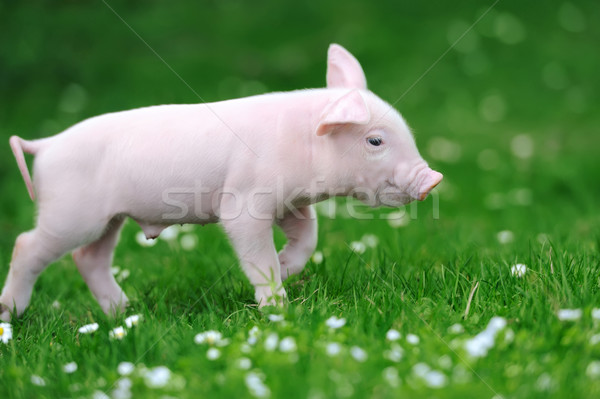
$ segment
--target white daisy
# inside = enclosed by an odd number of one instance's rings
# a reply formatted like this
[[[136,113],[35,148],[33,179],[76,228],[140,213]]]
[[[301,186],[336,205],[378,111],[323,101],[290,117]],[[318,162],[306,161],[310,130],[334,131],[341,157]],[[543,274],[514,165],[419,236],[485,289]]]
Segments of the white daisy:
[[[133,363],[129,362],[120,362],[117,367],[117,371],[119,375],[123,376],[127,376],[131,374],[134,370],[135,369],[135,365]]]
[[[284,320],[284,316],[279,314],[270,314],[269,316],[268,314],[268,319],[273,322],[280,322]]]
[[[361,240],[367,247],[374,248],[378,245],[379,241],[378,237],[373,234],[365,234],[361,239]]]
[[[74,373],[78,368],[78,366],[76,362],[70,362],[62,366],[63,372],[64,372],[68,374]]]
[[[197,246],[198,242],[198,239],[196,235],[190,234],[184,234],[180,239],[180,244],[183,250],[189,251],[193,249]]]
[[[31,375],[30,380],[33,385],[40,386],[46,386],[46,382],[41,376],[37,375]]]
[[[141,231],[136,234],[135,238],[137,243],[141,246],[146,247],[151,247],[155,245],[156,245],[157,241],[154,239],[148,239],[143,231]]]
[[[221,333],[213,330],[209,330],[204,332],[200,333],[195,336],[194,340],[196,344],[204,344],[220,346],[226,346],[229,342],[229,340],[223,338]]]
[[[398,331],[394,329],[391,329],[387,331],[386,335],[386,339],[389,341],[396,341],[400,339],[401,337],[401,333]]]
[[[352,346],[350,349],[350,353],[353,358],[357,361],[359,362],[363,362],[367,360],[368,356],[366,351],[361,348],[357,346]]]
[[[513,240],[514,242],[514,235],[511,231],[507,230],[503,230],[503,231],[498,232],[496,237],[499,243],[503,244],[507,244],[512,242]]]
[[[282,352],[294,352],[297,350],[297,346],[295,341],[293,337],[285,337],[280,341],[279,346],[279,350]]]
[[[455,323],[448,328],[448,332],[452,334],[461,334],[465,331],[463,326],[459,323]]]
[[[399,210],[401,211],[392,212],[386,215],[387,220],[389,225],[394,228],[405,227],[410,221],[409,213],[404,210]]]
[[[218,359],[221,355],[221,353],[219,349],[212,347],[210,348],[209,348],[206,355],[208,360],[214,360]]]
[[[519,278],[523,277],[526,274],[527,270],[527,266],[524,264],[516,264],[511,267],[511,274]]]
[[[361,254],[365,252],[367,247],[366,246],[363,242],[359,241],[354,241],[350,243],[350,249],[354,252],[358,254]]]
[[[384,357],[391,361],[398,363],[403,357],[404,352],[403,348],[396,344],[392,344],[392,347],[388,350],[384,352]]]
[[[488,352],[494,345],[495,338],[499,331],[506,327],[506,319],[501,317],[495,316],[489,322],[485,330],[465,342],[465,350],[473,357],[482,357],[486,356]]]
[[[12,325],[8,323],[0,323],[0,341],[2,341],[2,343],[6,344],[11,340],[13,336]]]
[[[312,256],[312,262],[318,265],[322,263],[324,259],[323,253],[320,251],[316,251]]]
[[[580,309],[561,309],[557,312],[557,316],[559,320],[564,321],[574,321],[580,319],[582,316],[582,310]]]
[[[325,323],[329,328],[334,329],[338,329],[344,326],[346,322],[346,318],[337,318],[336,316],[332,316],[328,319],[327,319]]]
[[[270,389],[263,383],[264,376],[259,374],[255,372],[249,372],[245,377],[244,381],[251,395],[258,398],[267,398],[271,396]]]
[[[264,346],[265,350],[270,351],[274,351],[278,346],[279,342],[279,338],[277,334],[278,333],[270,333],[266,338],[264,342]]]
[[[92,333],[98,330],[99,326],[98,323],[92,323],[83,326],[78,329],[78,332],[81,334],[87,334]]]
[[[250,359],[246,357],[242,357],[237,360],[237,367],[242,370],[248,370],[252,367],[252,363]]]
[[[138,325],[138,323],[142,320],[142,316],[138,314],[134,315],[127,317],[124,321],[127,328],[131,328],[134,326]]]
[[[109,332],[109,338],[118,340],[122,340],[127,334],[127,331],[121,326],[115,328]]]
[[[599,378],[600,376],[600,361],[594,361],[590,362],[586,369],[586,375],[591,378]]]
[[[413,334],[407,334],[406,339],[407,342],[413,345],[417,345],[420,341],[420,339],[417,335]]]
[[[163,240],[168,241],[172,241],[176,239],[179,233],[180,229],[181,228],[177,225],[173,225],[166,228],[160,233],[159,237]]]
[[[166,386],[171,378],[171,371],[167,367],[163,366],[159,366],[154,368],[146,370],[143,375],[144,380],[147,387],[152,388],[162,388]]]
[[[342,347],[339,343],[335,342],[331,342],[326,345],[326,354],[331,357],[339,355],[341,353]]]

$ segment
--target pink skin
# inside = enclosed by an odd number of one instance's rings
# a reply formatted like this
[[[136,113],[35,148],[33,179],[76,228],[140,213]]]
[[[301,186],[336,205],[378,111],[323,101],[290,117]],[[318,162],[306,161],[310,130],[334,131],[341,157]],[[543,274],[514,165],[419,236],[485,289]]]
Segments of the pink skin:
[[[367,89],[365,76],[357,60],[340,45],[330,45],[328,56],[327,88],[268,94],[208,104],[166,105],[107,114],[86,120],[53,137],[28,142],[13,135],[10,143],[32,199],[37,195],[38,211],[36,228],[17,237],[9,272],[0,299],[0,319],[21,315],[29,303],[34,283],[46,266],[70,251],[82,276],[106,313],[118,312],[127,304],[127,298],[110,273],[113,252],[124,218],[130,217],[137,221],[147,236],[154,239],[168,225],[188,223],[202,224],[220,222],[230,238],[245,273],[255,288],[255,299],[260,306],[280,303],[286,295],[281,280],[301,271],[316,247],[317,223],[312,204],[333,196],[354,196],[373,206],[399,206],[416,199],[423,200],[443,176],[431,170],[420,156],[406,123],[394,109]],[[278,254],[273,243],[272,229],[278,223],[288,238],[288,243]],[[29,175],[22,152],[35,155],[33,184]]]

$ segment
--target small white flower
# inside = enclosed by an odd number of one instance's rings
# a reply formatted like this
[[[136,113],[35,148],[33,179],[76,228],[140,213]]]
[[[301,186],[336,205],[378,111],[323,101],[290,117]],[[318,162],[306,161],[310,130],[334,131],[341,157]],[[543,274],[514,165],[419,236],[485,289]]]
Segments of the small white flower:
[[[63,365],[62,369],[64,370],[62,371],[68,374],[74,373],[78,368],[78,366],[76,362],[70,362],[68,363]]]
[[[98,330],[99,326],[98,323],[92,323],[83,326],[78,329],[78,332],[81,334],[87,334],[92,333]]]
[[[438,360],[438,362],[439,366],[445,369],[450,369],[452,366],[452,360],[450,356],[446,355],[442,355]]]
[[[277,334],[278,333],[270,333],[266,338],[264,342],[264,346],[265,350],[270,351],[274,351],[277,347],[279,342],[279,338]]]
[[[271,393],[269,388],[265,385],[263,381],[264,377],[254,372],[249,372],[245,377],[244,381],[251,395],[258,398],[266,398],[270,397]]]
[[[120,379],[116,381],[116,388],[112,392],[112,396],[111,394],[112,399],[131,399],[132,397],[131,388],[133,384],[129,378],[125,377]]]
[[[326,345],[326,354],[331,357],[339,355],[341,352],[342,348],[340,344],[336,342],[331,342]]]
[[[122,340],[127,334],[127,331],[121,326],[115,328],[109,332],[109,338],[118,340]]]
[[[46,386],[46,382],[41,376],[37,375],[31,375],[31,376],[30,380],[33,385],[40,386]]]
[[[465,349],[469,354],[471,356],[476,358],[486,356],[488,352],[494,345],[495,338],[499,331],[505,328],[507,323],[505,318],[495,316],[489,322],[485,330],[465,342]]]
[[[128,278],[130,275],[130,271],[126,269],[123,269],[116,277],[116,281],[119,282],[121,282]]]
[[[378,237],[372,234],[365,234],[361,239],[361,240],[367,247],[374,248],[378,245],[379,241]]]
[[[346,318],[337,318],[336,316],[332,316],[328,319],[327,319],[325,323],[329,328],[334,329],[338,329],[344,326],[346,322]]]
[[[183,249],[189,251],[193,249],[197,246],[198,240],[197,236],[192,234],[184,234],[180,239],[180,244],[182,248]]]
[[[431,370],[426,373],[423,377],[423,379],[428,387],[433,388],[441,388],[447,385],[448,380],[446,376],[442,373],[436,370]]]
[[[176,239],[179,233],[180,229],[180,227],[176,225],[173,225],[166,228],[160,233],[159,237],[164,240],[167,241],[172,241]]]
[[[392,344],[392,346],[390,350],[384,352],[384,357],[391,361],[398,363],[403,357],[404,352],[403,348],[396,344]]]
[[[237,360],[237,367],[242,370],[248,370],[252,367],[252,363],[250,359],[246,357],[242,357]]]
[[[511,343],[514,341],[515,335],[514,331],[510,328],[506,330],[505,333],[504,339],[505,343]]]
[[[516,264],[511,267],[511,274],[519,278],[523,277],[526,274],[527,270],[527,266],[523,264]]]
[[[591,378],[596,378],[600,377],[600,361],[594,361],[590,362],[586,369],[586,375]]]
[[[368,356],[366,351],[361,348],[357,346],[352,346],[350,349],[350,353],[353,358],[357,361],[359,362],[363,362],[367,360]]]
[[[279,346],[279,350],[282,352],[286,352],[286,353],[290,352],[294,352],[297,350],[297,346],[295,341],[293,337],[285,337],[280,341]]]
[[[95,390],[92,395],[92,399],[110,399],[110,397],[105,393],[99,390]]]
[[[401,333],[398,331],[394,329],[391,329],[387,331],[386,335],[386,339],[389,341],[396,341],[400,339],[401,337]]]
[[[135,365],[133,363],[129,362],[120,362],[117,367],[117,371],[119,375],[123,376],[127,376],[131,374],[134,370],[135,369]]]
[[[247,343],[250,345],[254,345],[257,343],[259,336],[260,338],[261,333],[260,329],[256,326],[254,326],[249,330],[248,334],[248,338]]]
[[[401,211],[392,212],[388,214],[387,215],[388,223],[391,227],[396,228],[403,227],[407,225],[410,221],[410,218],[408,213],[404,210],[399,210]]]
[[[208,360],[214,360],[218,359],[221,355],[221,353],[219,349],[212,347],[210,348],[209,348],[206,355]]]
[[[13,336],[12,325],[8,323],[0,323],[0,341],[2,341],[2,343],[6,344],[11,340]]]
[[[406,339],[407,342],[413,345],[415,345],[419,344],[420,340],[420,339],[417,335],[413,334],[407,334]]]
[[[431,370],[430,366],[425,363],[418,363],[414,365],[412,370],[415,375],[422,378],[423,377]]]
[[[252,347],[251,345],[247,343],[243,343],[240,347],[240,351],[243,353],[247,354],[251,352],[252,351]]]
[[[322,263],[324,259],[323,253],[321,251],[317,251],[312,255],[312,259],[311,257],[313,263],[317,264],[317,265]]]
[[[395,388],[399,386],[400,382],[399,373],[398,375],[398,370],[393,367],[388,367],[383,370],[382,375],[383,373],[383,378],[387,381],[389,385]]]
[[[366,245],[362,242],[358,241],[354,241],[350,243],[350,247],[352,251],[357,253],[360,254],[364,253],[366,250]]]
[[[142,316],[138,314],[137,315],[133,315],[126,318],[124,321],[127,328],[132,328],[133,326],[137,326],[142,319]]]
[[[61,307],[61,303],[57,300],[53,301],[53,302],[51,306],[55,309],[59,309]]]
[[[163,366],[159,366],[152,369],[146,370],[143,376],[146,386],[150,388],[162,388],[166,386],[171,378],[171,371],[167,367]]]
[[[448,332],[452,334],[460,334],[465,332],[464,328],[460,323],[456,323],[454,324],[448,328]]]
[[[136,241],[140,246],[147,247],[151,247],[155,245],[156,245],[156,240],[152,239],[148,239],[143,231],[141,231],[136,234]]]
[[[507,244],[513,242],[514,240],[514,235],[511,231],[507,230],[503,230],[503,231],[498,232],[496,237],[499,243],[503,244]]]
[[[591,312],[591,317],[595,320],[600,320],[600,308],[593,308]]]
[[[280,322],[284,320],[284,316],[279,314],[270,314],[269,316],[268,314],[268,319],[273,322]]]
[[[204,344],[220,346],[226,346],[229,342],[229,340],[223,338],[221,333],[213,330],[209,330],[204,332],[200,333],[195,336],[194,340],[196,344]]]
[[[580,309],[561,309],[557,312],[557,316],[559,320],[566,321],[574,321],[580,319],[582,316],[582,310]]]

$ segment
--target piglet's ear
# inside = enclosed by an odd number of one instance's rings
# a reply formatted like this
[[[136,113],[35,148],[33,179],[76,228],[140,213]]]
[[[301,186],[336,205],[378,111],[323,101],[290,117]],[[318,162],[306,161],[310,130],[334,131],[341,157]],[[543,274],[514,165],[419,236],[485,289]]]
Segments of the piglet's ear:
[[[355,88],[365,90],[367,87],[365,75],[358,61],[353,55],[340,45],[335,44],[331,44],[328,51],[327,84],[327,88]]]
[[[321,117],[316,132],[317,136],[321,136],[329,133],[339,126],[346,124],[355,124],[364,125],[370,122],[371,116],[367,105],[361,93],[357,90],[353,90],[336,100],[333,104],[328,105]]]

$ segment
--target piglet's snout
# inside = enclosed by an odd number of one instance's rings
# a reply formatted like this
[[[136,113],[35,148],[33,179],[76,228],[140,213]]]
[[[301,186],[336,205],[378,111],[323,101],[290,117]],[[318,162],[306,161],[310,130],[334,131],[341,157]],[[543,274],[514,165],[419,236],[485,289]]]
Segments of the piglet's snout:
[[[442,174],[429,168],[425,168],[419,175],[418,178],[419,183],[416,188],[415,193],[415,199],[423,201],[431,191],[434,188],[440,183],[443,178]]]

